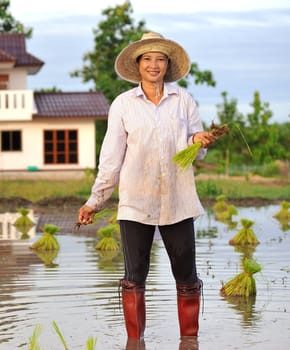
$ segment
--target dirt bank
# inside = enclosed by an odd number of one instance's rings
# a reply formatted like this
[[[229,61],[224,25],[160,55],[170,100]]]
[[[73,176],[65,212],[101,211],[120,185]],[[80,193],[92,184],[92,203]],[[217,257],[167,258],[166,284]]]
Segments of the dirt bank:
[[[20,197],[2,198],[0,196],[0,212],[17,211],[18,208],[23,207],[27,208],[32,209],[37,213],[51,212],[71,210],[75,210],[81,206],[84,202],[84,198],[74,197],[54,197],[42,199],[36,202],[31,202],[28,200]],[[278,204],[282,201],[280,199],[270,200],[262,198],[243,198],[235,199],[229,198],[228,202],[237,206],[248,207],[252,206],[257,207],[273,204]],[[201,199],[202,204],[205,208],[210,207],[215,203],[215,199]],[[117,203],[111,200],[109,204]]]

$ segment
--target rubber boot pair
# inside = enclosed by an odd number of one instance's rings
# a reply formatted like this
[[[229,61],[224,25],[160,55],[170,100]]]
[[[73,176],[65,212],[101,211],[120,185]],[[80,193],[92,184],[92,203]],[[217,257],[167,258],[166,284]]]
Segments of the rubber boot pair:
[[[133,339],[143,339],[144,335],[146,319],[145,308],[145,284],[139,284],[124,279],[119,282],[122,289],[122,300],[123,310],[128,338]],[[202,287],[202,281],[200,280],[192,284],[176,284],[177,294],[178,317],[180,329],[180,337],[192,337],[198,335],[199,323],[200,298]]]
[[[176,284],[177,294],[178,318],[179,318],[180,334],[181,337],[190,337],[198,335],[199,325],[200,298],[202,287],[202,281],[198,279],[198,281],[192,284]]]

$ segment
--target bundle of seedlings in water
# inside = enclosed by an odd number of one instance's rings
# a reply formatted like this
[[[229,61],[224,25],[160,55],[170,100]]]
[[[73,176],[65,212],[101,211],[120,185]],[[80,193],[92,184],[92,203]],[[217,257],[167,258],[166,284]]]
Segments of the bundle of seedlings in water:
[[[18,212],[21,216],[16,219],[14,223],[14,226],[18,227],[23,226],[21,227],[25,226],[30,228],[31,227],[35,224],[34,223],[29,217],[28,218],[29,210],[25,208],[23,208],[22,207],[17,210]]]
[[[119,230],[119,226],[117,223],[113,223],[101,228],[97,230],[97,232],[100,237],[102,237],[98,243],[97,242],[96,249],[99,250],[106,250],[104,251],[111,250],[118,250],[119,248],[119,243],[117,239],[115,237],[117,233],[118,235]]]
[[[218,212],[217,211],[215,215],[217,220],[225,222],[231,222],[232,220],[232,216],[238,214],[238,212],[235,206],[231,204],[232,205],[228,205],[227,209],[224,211]]]
[[[241,297],[239,296],[248,297],[256,294],[256,282],[253,276],[256,273],[261,271],[261,265],[257,263],[255,259],[243,259],[243,272],[239,274],[230,280],[225,284],[222,285],[220,292],[222,296],[229,297],[234,296]]]
[[[287,222],[290,221],[290,212],[289,210],[290,206],[290,202],[284,201],[282,201],[280,205],[280,210],[272,216],[278,220]]]
[[[191,167],[196,158],[198,153],[202,147],[202,142],[195,142],[186,148],[178,152],[174,155],[173,160],[179,167],[183,169],[187,169]],[[227,124],[219,126],[215,125],[212,121],[212,123],[210,127],[209,133],[215,136],[216,140],[220,138],[224,135],[229,132],[229,128],[228,128]]]
[[[222,194],[222,195],[217,196],[215,200],[216,200],[213,206],[213,209],[215,213],[220,213],[226,211],[227,211],[229,204],[227,203],[227,199],[225,195]]]
[[[230,245],[251,246],[255,246],[259,244],[259,242],[254,232],[251,228],[253,226],[254,222],[250,220],[246,219],[241,219],[240,221],[243,227],[238,232],[229,242]]]
[[[43,235],[35,242],[31,245],[31,249],[34,249],[40,251],[59,250],[60,247],[58,242],[55,236],[56,233],[59,232],[59,227],[55,225],[51,224],[45,224],[42,229],[43,233]]]

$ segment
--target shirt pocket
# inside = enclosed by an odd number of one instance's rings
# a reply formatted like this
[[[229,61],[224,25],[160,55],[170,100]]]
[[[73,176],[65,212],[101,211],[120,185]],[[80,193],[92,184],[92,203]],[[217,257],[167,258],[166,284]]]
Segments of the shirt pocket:
[[[187,118],[182,115],[177,115],[173,113],[171,114],[170,115],[170,122],[169,124],[170,128],[169,132],[174,136],[175,146],[176,144],[176,150],[180,150],[185,148],[187,146],[188,134],[188,123]]]

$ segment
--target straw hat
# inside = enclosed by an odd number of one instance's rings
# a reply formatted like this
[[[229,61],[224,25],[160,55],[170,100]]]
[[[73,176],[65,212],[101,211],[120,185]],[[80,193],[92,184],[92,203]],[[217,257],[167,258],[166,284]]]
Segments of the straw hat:
[[[115,70],[119,77],[127,81],[135,83],[139,83],[141,80],[136,59],[142,54],[150,52],[160,52],[166,55],[171,61],[164,79],[165,82],[171,82],[179,80],[186,76],[189,72],[191,65],[189,57],[185,50],[177,43],[171,40],[166,39],[158,33],[150,32],[144,34],[140,40],[130,44],[121,51],[117,57],[115,63]]]

